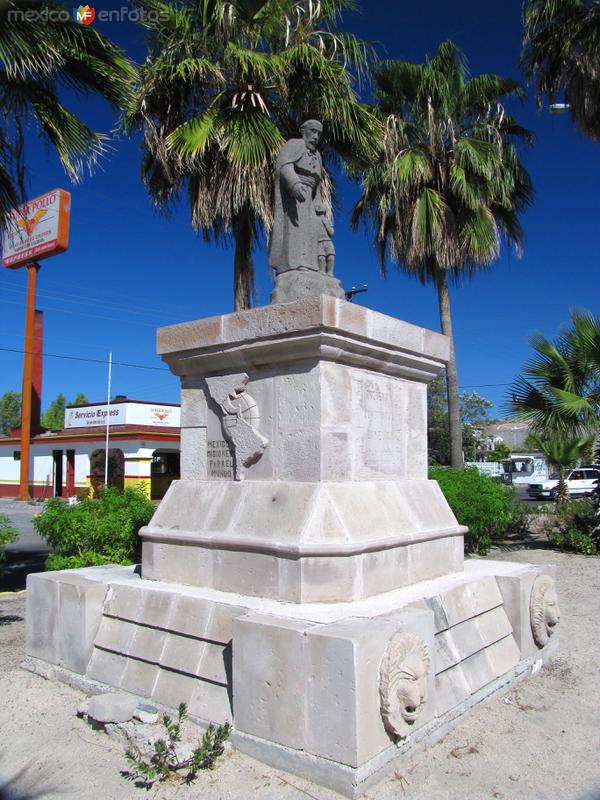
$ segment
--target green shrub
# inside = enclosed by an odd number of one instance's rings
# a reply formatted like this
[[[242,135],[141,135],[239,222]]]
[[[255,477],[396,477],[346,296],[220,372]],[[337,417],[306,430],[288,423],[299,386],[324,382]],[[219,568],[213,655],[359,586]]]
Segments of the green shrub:
[[[0,512],[0,562],[5,561],[5,545],[17,540],[19,533],[17,529],[12,526],[8,517],[4,514]]]
[[[511,522],[513,510],[513,490],[493,480],[489,476],[481,474],[476,468],[461,469],[451,468],[446,469],[430,468],[429,478],[437,481],[459,523],[470,528],[465,540],[467,550],[482,555],[488,552],[492,539],[505,534]]]
[[[590,555],[596,555],[600,549],[600,542],[598,538],[598,519],[593,501],[588,498],[581,498],[562,504],[557,504],[555,514],[544,526],[544,531],[553,545],[562,550]]]
[[[522,537],[529,533],[532,522],[538,512],[535,508],[524,502],[518,502],[513,505],[511,509],[511,518],[506,531],[508,535],[516,537]]]
[[[46,559],[44,568],[48,571],[53,571],[71,569],[79,569],[85,567],[106,565],[107,563],[130,564],[132,563],[131,559],[116,560],[114,559],[107,560],[107,556],[99,552],[91,550],[85,550],[81,554],[68,556],[52,553]]]
[[[156,508],[145,495],[142,488],[127,488],[122,492],[110,486],[98,499],[86,499],[73,505],[68,505],[56,498],[49,501],[45,510],[34,518],[34,526],[38,534],[56,551],[46,560],[46,569],[62,569],[105,564],[131,564],[139,559],[139,541],[137,535],[139,528],[148,523]]]
[[[578,553],[586,555],[597,555],[598,551],[596,544],[590,535],[579,531],[576,529],[570,529],[565,532],[556,531],[549,536],[551,543],[561,550]]]

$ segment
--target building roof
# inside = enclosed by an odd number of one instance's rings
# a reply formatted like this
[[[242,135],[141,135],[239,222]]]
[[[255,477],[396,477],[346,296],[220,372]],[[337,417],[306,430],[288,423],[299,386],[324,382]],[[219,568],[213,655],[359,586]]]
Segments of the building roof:
[[[115,425],[110,427],[109,436],[109,442],[133,439],[141,439],[153,441],[180,441],[180,428],[169,427],[132,425]],[[42,444],[50,442],[64,443],[69,442],[98,441],[106,441],[106,428],[71,428],[58,431],[51,431],[32,437],[31,444]],[[4,445],[13,447],[21,444],[20,435],[11,435],[0,439],[0,446]]]

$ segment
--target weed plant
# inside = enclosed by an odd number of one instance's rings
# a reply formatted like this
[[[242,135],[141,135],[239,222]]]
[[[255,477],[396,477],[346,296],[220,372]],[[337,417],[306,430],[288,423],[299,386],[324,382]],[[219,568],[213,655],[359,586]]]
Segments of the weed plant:
[[[154,754],[147,760],[129,750],[124,754],[132,769],[123,773],[127,778],[136,781],[136,785],[148,789],[157,781],[161,782],[170,781],[189,783],[194,780],[199,770],[212,769],[217,759],[224,751],[224,743],[229,737],[231,730],[229,723],[221,725],[210,724],[189,758],[181,759],[178,753],[178,747],[181,742],[181,727],[187,716],[187,708],[185,703],[180,703],[178,710],[178,716],[176,722],[168,715],[161,717],[166,738],[157,740],[154,745]]]

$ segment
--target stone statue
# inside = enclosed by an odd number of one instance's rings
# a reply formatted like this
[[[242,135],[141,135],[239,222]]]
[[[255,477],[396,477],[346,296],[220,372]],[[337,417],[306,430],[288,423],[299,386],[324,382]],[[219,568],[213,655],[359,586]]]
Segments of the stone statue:
[[[334,231],[333,224],[333,217],[330,211],[324,206],[316,211],[319,222],[318,245],[318,261],[320,271],[329,275],[333,274],[335,255],[335,250],[332,239]]]
[[[381,714],[385,728],[392,737],[405,738],[418,717],[427,699],[427,683],[430,660],[426,645],[421,639],[412,634],[401,633],[393,636],[389,641],[380,666],[379,683]]]
[[[274,220],[269,257],[269,264],[277,274],[291,270],[299,269],[319,271],[319,237],[323,219],[317,215],[324,212],[321,196],[322,160],[317,148],[322,132],[322,124],[315,120],[309,120],[300,127],[302,138],[289,140],[279,152],[276,163]]]
[[[337,280],[333,278],[335,251],[332,240],[333,230],[333,221],[331,213],[322,197],[323,164],[318,148],[323,128],[318,120],[307,120],[300,128],[302,138],[288,140],[281,149],[276,160],[274,202],[274,216],[269,255],[269,265],[275,270],[276,286],[271,302],[284,302],[309,294],[326,294],[338,297],[345,296]]]

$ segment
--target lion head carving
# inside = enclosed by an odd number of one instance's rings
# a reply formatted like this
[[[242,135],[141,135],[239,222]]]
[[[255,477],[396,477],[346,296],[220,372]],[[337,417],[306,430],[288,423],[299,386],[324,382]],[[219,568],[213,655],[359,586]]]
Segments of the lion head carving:
[[[411,634],[401,633],[395,635],[389,640],[380,665],[379,678],[380,707],[384,725],[389,734],[395,737],[405,737],[420,713],[427,699],[427,681],[430,661],[427,647],[421,639]]]
[[[532,589],[530,601],[530,612],[532,632],[535,642],[540,648],[545,646],[555,631],[556,626],[560,620],[560,612],[557,595],[553,578],[548,575],[540,575],[535,579]]]

